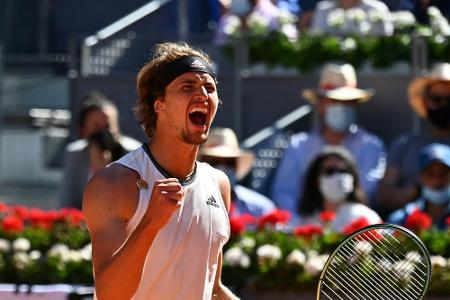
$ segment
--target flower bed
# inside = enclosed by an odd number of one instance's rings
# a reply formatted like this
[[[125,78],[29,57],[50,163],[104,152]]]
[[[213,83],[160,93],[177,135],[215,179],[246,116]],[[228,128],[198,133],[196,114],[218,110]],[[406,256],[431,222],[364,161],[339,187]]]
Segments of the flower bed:
[[[0,217],[1,221],[0,240],[0,282],[5,283],[49,284],[54,283],[62,283],[92,285],[93,281],[92,276],[91,249],[89,234],[83,221],[82,213],[75,209],[62,209],[58,211],[45,211],[35,208],[27,208],[23,206],[10,206],[0,203]]]
[[[417,24],[413,15],[408,12],[398,12],[391,15],[393,21],[394,31],[392,36],[376,36],[361,32],[357,33],[346,31],[341,28],[345,18],[345,13],[337,14],[342,20],[334,20],[332,26],[334,30],[325,34],[302,32],[296,38],[283,31],[283,21],[279,28],[273,28],[263,22],[251,20],[248,31],[244,35],[239,22],[229,29],[229,43],[224,46],[224,51],[229,57],[233,57],[235,41],[248,43],[248,56],[250,64],[263,64],[269,67],[281,67],[305,72],[319,67],[324,63],[332,61],[349,62],[357,68],[366,65],[379,69],[388,68],[399,62],[411,62],[413,43],[413,35],[420,37],[424,40],[428,50],[428,59],[433,62],[440,61],[450,61],[450,26],[448,22],[436,8],[431,8],[428,13],[432,23],[428,27]],[[362,19],[352,20],[356,26],[365,24],[364,18],[370,18],[363,13]],[[346,14],[353,17],[357,15],[350,11]]]
[[[333,220],[334,214],[327,211],[320,216],[324,226],[309,225],[288,229],[289,213],[282,211],[276,211],[257,219],[247,215],[231,218],[232,237],[224,250],[223,281],[246,295],[245,299],[276,294],[280,291],[287,297],[300,293],[304,295],[313,295],[317,287],[318,277],[329,254],[347,234],[367,225],[363,218],[348,225],[342,233],[328,231],[328,224]],[[58,283],[93,285],[90,239],[81,212],[74,209],[64,209],[57,211],[47,211],[19,206],[10,206],[0,203],[0,282],[5,283],[49,284]],[[407,221],[407,226],[418,233],[427,246],[432,256],[433,271],[429,294],[449,296],[450,276],[450,231],[436,231],[430,228],[431,224],[428,216],[418,212]]]
[[[328,231],[329,222],[333,219],[333,214],[328,212],[321,214],[323,226],[309,225],[288,229],[282,226],[289,220],[286,213],[277,211],[258,220],[247,216],[242,216],[231,219],[233,235],[224,252],[223,281],[233,287],[238,291],[243,291],[249,295],[259,295],[274,293],[282,294],[286,296],[298,294],[313,294],[316,290],[320,274],[330,254],[345,236],[358,229],[366,226],[367,222],[362,218],[347,225],[342,233]],[[429,217],[423,213],[417,212],[407,222],[406,226],[417,232],[430,251],[433,268],[431,284],[428,290],[428,295],[441,296],[450,296],[450,233],[450,228],[446,231],[437,231],[430,228],[431,224]],[[256,230],[245,230],[249,226]]]

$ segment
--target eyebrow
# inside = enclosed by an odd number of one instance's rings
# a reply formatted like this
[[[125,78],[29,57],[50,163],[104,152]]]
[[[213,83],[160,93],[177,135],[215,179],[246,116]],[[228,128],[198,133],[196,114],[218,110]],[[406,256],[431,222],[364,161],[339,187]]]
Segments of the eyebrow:
[[[206,85],[215,85],[215,82],[210,80],[209,79],[209,78],[204,81],[202,80],[197,80],[189,78],[185,78],[187,79],[183,79],[180,83],[180,85],[187,84],[198,84],[200,82]]]

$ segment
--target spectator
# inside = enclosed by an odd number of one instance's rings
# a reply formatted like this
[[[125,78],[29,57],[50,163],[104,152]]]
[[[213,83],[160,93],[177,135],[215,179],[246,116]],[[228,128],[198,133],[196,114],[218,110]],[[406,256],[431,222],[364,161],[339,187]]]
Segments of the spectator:
[[[388,8],[384,3],[377,0],[326,0],[318,3],[314,12],[312,20],[311,30],[318,33],[337,34],[367,34],[381,36],[390,36],[393,32],[393,25],[390,16],[390,12]]]
[[[294,22],[296,17],[286,10],[279,8],[270,0],[231,0],[230,5],[226,13],[221,16],[214,40],[216,44],[225,44],[229,37],[239,32],[246,31],[250,28],[253,23],[258,24],[258,27],[262,28],[266,28],[269,30],[278,29],[284,32],[289,38],[297,38],[297,31]]]
[[[433,143],[439,143],[450,145],[450,64],[446,63],[441,63],[434,66],[429,76],[417,78],[411,82],[408,89],[409,99],[409,103],[419,116],[427,121],[427,126],[423,132],[417,133],[408,133],[400,136],[393,141],[390,147],[388,157],[388,163],[386,173],[380,184],[378,199],[379,204],[388,212],[402,207],[417,197],[419,193],[417,182],[419,167],[418,163],[420,150],[426,145]]]
[[[91,92],[83,99],[82,107],[80,111],[78,122],[79,128],[79,134],[81,138],[67,145],[65,152],[64,173],[62,185],[58,195],[58,205],[61,207],[73,207],[81,209],[84,188],[88,181],[96,172],[104,167],[111,162],[118,159],[124,154],[139,147],[140,143],[130,137],[121,135],[118,122],[119,114],[116,106],[101,93],[97,92]]]
[[[320,224],[320,213],[326,211],[335,212],[335,218],[331,223],[331,230],[341,232],[346,225],[362,217],[366,218],[369,224],[381,223],[381,218],[377,213],[365,205],[364,193],[362,192],[354,160],[349,152],[343,148],[334,146],[324,149],[311,163],[306,172],[304,179],[304,190],[299,203],[298,211],[300,216],[299,221],[303,224]]]
[[[307,100],[316,105],[320,125],[307,132],[303,132],[293,135],[276,172],[272,188],[272,198],[278,208],[290,210],[294,215],[297,211],[298,200],[303,192],[303,186],[305,171],[309,164],[322,149],[325,145],[341,145],[351,152],[355,158],[357,169],[363,190],[370,201],[377,187],[378,181],[383,177],[385,166],[385,151],[383,142],[376,136],[357,126],[355,110],[359,104],[368,101],[375,93],[371,90],[366,90],[357,88],[355,69],[349,64],[340,65],[330,64],[325,66],[322,72],[318,90],[304,90],[303,95]]]
[[[207,142],[200,147],[199,154],[199,159],[208,163],[214,167],[224,172],[229,178],[231,186],[231,194],[232,208],[230,213],[234,215],[249,214],[255,216],[262,216],[276,208],[272,201],[263,195],[258,193],[237,183],[251,170],[254,157],[253,153],[239,148],[237,137],[232,129],[228,128],[211,128]]]
[[[450,216],[450,146],[442,144],[434,143],[423,148],[421,152],[419,161],[420,171],[418,178],[421,189],[421,194],[415,202],[409,203],[402,208],[391,214],[389,218],[389,222],[397,224],[404,225],[408,217],[417,211],[424,212],[430,216],[433,224],[439,229],[443,229],[447,228],[446,221]]]

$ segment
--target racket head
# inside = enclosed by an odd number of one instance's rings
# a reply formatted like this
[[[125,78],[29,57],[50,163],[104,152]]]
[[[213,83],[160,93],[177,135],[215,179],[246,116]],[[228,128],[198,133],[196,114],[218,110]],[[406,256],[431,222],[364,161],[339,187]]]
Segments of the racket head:
[[[367,226],[353,233],[344,239],[329,257],[320,276],[317,292],[317,300],[366,300],[419,300],[424,297],[431,279],[431,264],[429,252],[424,244],[416,234],[402,226],[384,223]]]

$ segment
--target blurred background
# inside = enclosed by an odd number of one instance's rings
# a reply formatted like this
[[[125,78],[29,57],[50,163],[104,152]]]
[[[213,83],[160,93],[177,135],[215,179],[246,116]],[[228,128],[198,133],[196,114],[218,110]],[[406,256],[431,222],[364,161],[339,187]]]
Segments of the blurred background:
[[[77,137],[76,119],[82,97],[92,90],[101,91],[117,104],[121,113],[120,123],[123,133],[144,143],[144,137],[130,109],[136,99],[135,78],[138,71],[148,59],[153,46],[158,42],[182,40],[204,49],[215,60],[219,78],[219,94],[223,102],[214,125],[234,128],[243,146],[257,151],[257,159],[246,183],[256,190],[267,194],[265,187],[286,143],[289,132],[307,129],[314,120],[310,107],[300,95],[302,88],[316,87],[321,64],[307,68],[274,65],[270,69],[266,62],[252,60],[252,44],[242,36],[219,44],[215,39],[220,18],[229,8],[230,2],[208,0],[127,0],[64,0],[0,0],[0,201],[48,209],[56,206],[56,193],[61,182],[64,147]],[[382,70],[364,63],[358,67],[358,85],[364,88],[374,88],[377,92],[374,100],[359,108],[358,117],[359,123],[382,138],[388,144],[394,136],[404,132],[418,130],[420,123],[407,104],[406,88],[412,77],[427,69],[430,62],[427,48],[410,33],[407,56]],[[300,37],[307,29],[300,9],[291,9]],[[316,1],[291,1],[301,8],[314,7]],[[384,1],[392,11],[399,10],[403,1]],[[396,115],[395,121],[387,117]],[[442,43],[448,43],[447,35]]]

